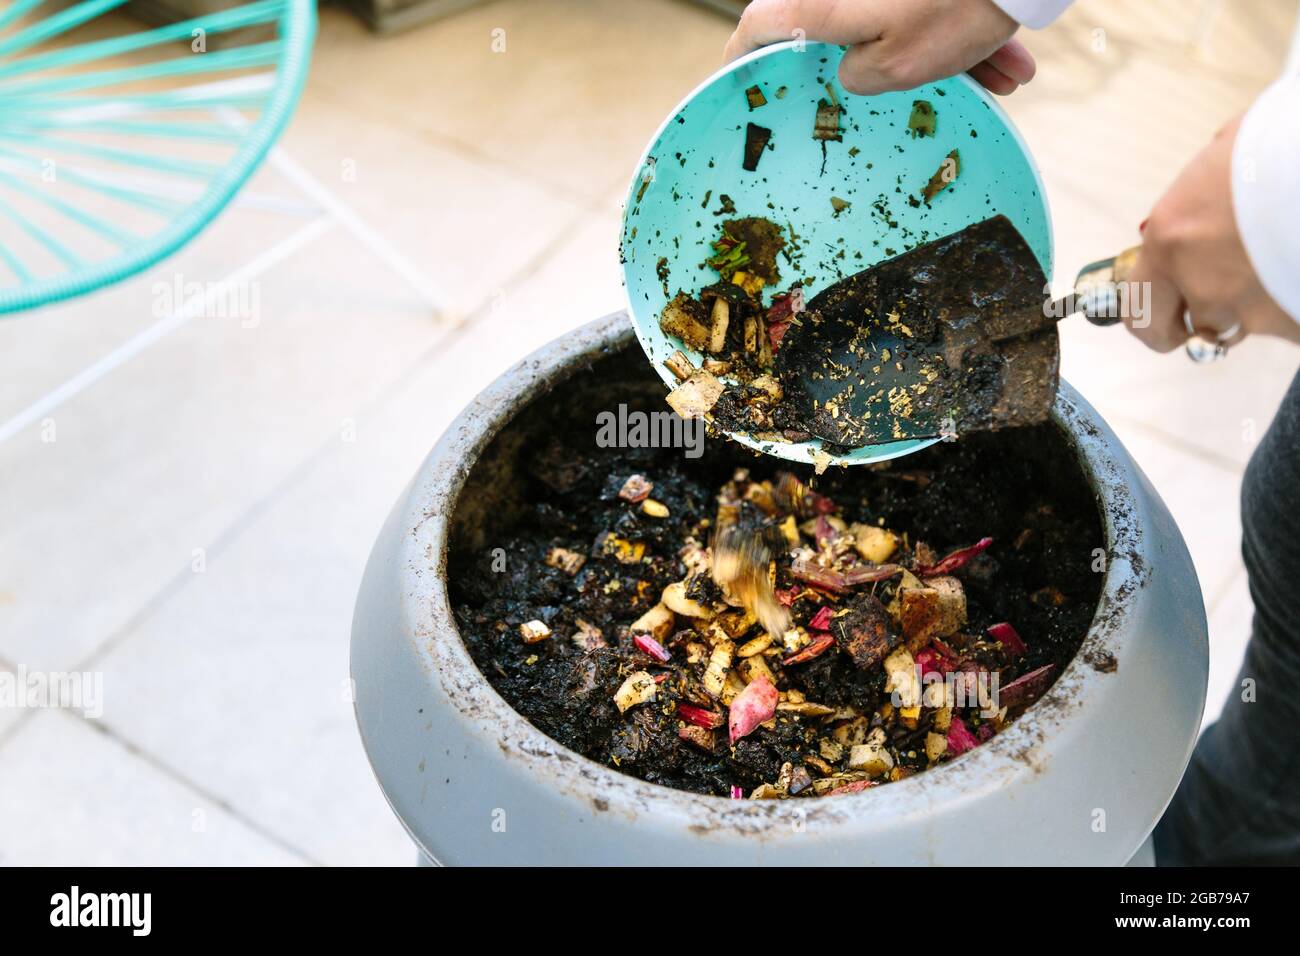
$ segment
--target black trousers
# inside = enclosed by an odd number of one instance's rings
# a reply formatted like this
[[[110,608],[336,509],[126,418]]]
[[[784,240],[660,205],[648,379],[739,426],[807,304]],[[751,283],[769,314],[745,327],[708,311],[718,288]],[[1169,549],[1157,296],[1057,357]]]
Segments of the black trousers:
[[[1275,865],[1300,863],[1300,378],[1298,374],[1247,468],[1242,491],[1243,555],[1255,610],[1251,636],[1237,683],[1218,721],[1205,730],[1195,749],[1189,768],[1153,837],[1158,865]]]

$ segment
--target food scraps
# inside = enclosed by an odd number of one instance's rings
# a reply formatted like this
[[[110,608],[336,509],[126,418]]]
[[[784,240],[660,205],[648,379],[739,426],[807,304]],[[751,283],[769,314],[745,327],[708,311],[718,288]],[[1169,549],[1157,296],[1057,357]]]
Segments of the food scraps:
[[[673,355],[670,366],[678,380],[687,381],[699,367],[725,382],[718,401],[704,414],[717,429],[763,441],[795,443],[817,438],[830,445],[808,449],[820,475],[836,450],[912,438],[930,438],[1043,420],[1056,390],[1055,350],[1037,339],[1008,346],[983,340],[979,325],[968,320],[971,308],[986,310],[990,320],[1035,307],[1042,267],[1008,219],[996,216],[835,281],[806,302],[801,279],[783,290],[777,260],[789,241],[785,229],[760,216],[727,220],[702,266],[716,270],[719,279],[694,293],[679,291],[660,311],[661,332],[682,342],[683,353]],[[982,276],[978,290],[971,285],[972,269]]]
[[[937,114],[930,102],[926,100],[914,100],[908,123],[908,130],[911,136],[915,138],[935,135],[937,119]]]
[[[927,203],[931,202],[938,194],[954,182],[960,173],[961,165],[959,151],[954,148],[947,156],[922,190],[922,199]]]
[[[1027,599],[1052,579],[1030,578],[1004,602],[999,562],[1032,560],[1036,541],[1061,539],[1050,513],[1025,501],[1033,533],[1017,528],[1007,537],[938,538],[949,550],[934,548],[916,534],[915,509],[900,492],[936,501],[944,482],[888,480],[890,472],[870,473],[849,492],[815,489],[787,470],[762,479],[741,468],[717,485],[687,475],[683,460],[663,457],[608,475],[603,496],[584,506],[561,495],[538,514],[554,516],[536,532],[546,560],[542,580],[520,579],[519,597],[457,612],[474,655],[490,678],[521,673],[498,686],[509,701],[560,742],[626,773],[689,790],[756,799],[805,799],[862,792],[950,761],[996,736],[1050,688],[1063,659],[1048,651],[1060,637],[1032,629],[1046,614],[1088,619],[1087,601],[1076,607],[1061,581],[1062,607],[1038,608]],[[582,526],[592,530],[588,547],[573,536]],[[664,517],[646,514],[650,502],[663,504]],[[896,518],[871,502],[900,506]],[[1007,608],[1020,608],[1016,627],[1007,620]]]
[[[756,171],[764,151],[767,147],[772,135],[772,130],[753,123],[747,123],[746,130],[742,168],[751,172]]]
[[[838,142],[842,140],[842,131],[840,126],[841,106],[836,102],[822,98],[818,103],[812,136],[816,140],[824,142],[829,141]]]

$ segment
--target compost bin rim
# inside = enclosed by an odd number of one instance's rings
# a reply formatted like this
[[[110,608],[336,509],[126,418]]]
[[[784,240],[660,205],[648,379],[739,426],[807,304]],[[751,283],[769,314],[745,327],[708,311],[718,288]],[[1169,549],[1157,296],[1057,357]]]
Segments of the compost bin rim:
[[[521,411],[575,373],[636,344],[628,313],[620,311],[589,323],[540,348],[501,375],[461,412],[443,435],[413,483],[406,502],[401,564],[418,587],[402,596],[426,679],[451,703],[456,714],[478,732],[495,735],[504,756],[525,762],[529,774],[547,776],[557,790],[601,811],[680,814],[703,833],[727,829],[758,837],[782,830],[769,824],[788,801],[749,801],[695,793],[644,781],[604,766],[554,741],[510,706],[477,667],[455,623],[445,582],[451,520],[468,477],[489,444]],[[935,798],[971,797],[1006,786],[1018,776],[1041,772],[1050,756],[1049,744],[1077,730],[1081,713],[1104,704],[1105,683],[1125,647],[1123,621],[1150,574],[1143,552],[1142,505],[1128,490],[1138,477],[1134,465],[1116,459],[1108,445],[1119,443],[1093,409],[1062,379],[1051,419],[1063,432],[1091,488],[1102,522],[1107,554],[1098,608],[1078,651],[1048,691],[1003,732],[965,755],[909,778],[832,800],[798,801],[805,826],[818,827],[861,816],[853,811],[884,809],[888,802],[892,818],[926,813]]]

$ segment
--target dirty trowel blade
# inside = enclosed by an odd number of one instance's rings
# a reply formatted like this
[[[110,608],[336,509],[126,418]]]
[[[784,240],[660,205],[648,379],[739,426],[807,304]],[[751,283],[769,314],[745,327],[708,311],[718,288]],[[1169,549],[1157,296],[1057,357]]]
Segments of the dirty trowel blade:
[[[785,394],[803,428],[829,442],[850,447],[1041,422],[1048,416],[1058,384],[1059,344],[1055,323],[1041,317],[1048,284],[1036,257],[1007,217],[995,216],[843,279],[816,295],[787,334],[775,360]],[[990,341],[981,323],[1008,317],[1032,332],[1000,341]]]

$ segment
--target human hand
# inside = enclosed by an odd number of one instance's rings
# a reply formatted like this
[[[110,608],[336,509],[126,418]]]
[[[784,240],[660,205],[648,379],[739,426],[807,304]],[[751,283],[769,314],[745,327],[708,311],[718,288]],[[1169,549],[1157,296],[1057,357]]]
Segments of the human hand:
[[[1210,338],[1239,326],[1239,331],[1226,341],[1230,344],[1249,334],[1273,335],[1300,342],[1300,325],[1280,307],[1264,288],[1249,259],[1236,225],[1231,188],[1232,150],[1240,120],[1239,116],[1218,132],[1213,140],[1191,161],[1157,203],[1141,229],[1144,244],[1126,282],[1142,284],[1146,307],[1139,321],[1126,314],[1125,323],[1136,337],[1155,351],[1166,352],[1184,343],[1188,337],[1183,317],[1187,312],[1196,330]]]
[[[1006,95],[1032,79],[1036,68],[1032,56],[1018,41],[1011,39],[1019,25],[990,0],[873,0],[864,3],[841,0],[752,0],[724,49],[726,62],[766,45],[801,35],[803,39],[850,46],[839,67],[840,82],[848,92],[864,95],[909,88],[966,71],[991,92]]]

